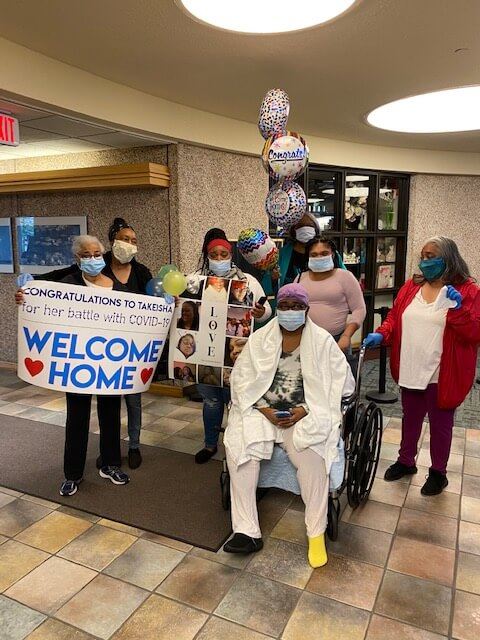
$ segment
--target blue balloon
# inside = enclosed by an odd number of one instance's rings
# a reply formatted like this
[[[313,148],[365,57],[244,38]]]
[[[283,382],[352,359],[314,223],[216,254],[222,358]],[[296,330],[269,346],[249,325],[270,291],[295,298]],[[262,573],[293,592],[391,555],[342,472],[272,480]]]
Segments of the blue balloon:
[[[163,288],[162,279],[158,278],[153,278],[146,284],[146,291],[147,295],[159,297],[165,297],[165,292]]]

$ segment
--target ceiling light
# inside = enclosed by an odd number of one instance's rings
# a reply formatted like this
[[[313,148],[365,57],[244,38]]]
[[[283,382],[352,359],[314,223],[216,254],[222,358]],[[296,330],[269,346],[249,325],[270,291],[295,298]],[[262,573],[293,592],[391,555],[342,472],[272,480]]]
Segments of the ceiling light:
[[[343,13],[358,0],[296,0],[294,4],[289,0],[175,0],[192,18],[224,30],[255,34],[290,32],[309,28],[329,21]]]
[[[389,103],[375,109],[367,115],[367,122],[375,127],[392,131],[410,133],[441,133],[480,130],[480,85],[439,91],[406,98]]]

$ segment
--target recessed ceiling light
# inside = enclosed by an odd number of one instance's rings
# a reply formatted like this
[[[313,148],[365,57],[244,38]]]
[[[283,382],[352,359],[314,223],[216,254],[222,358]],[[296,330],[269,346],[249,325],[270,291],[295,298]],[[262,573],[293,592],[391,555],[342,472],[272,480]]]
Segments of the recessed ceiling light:
[[[278,33],[295,31],[309,28],[329,21],[343,13],[359,0],[297,0],[293,3],[289,0],[176,0],[177,4],[184,8],[190,16],[204,23],[226,30],[254,34]]]
[[[395,101],[374,109],[367,117],[367,122],[375,127],[392,131],[408,133],[441,133],[480,130],[480,85],[445,90],[423,94]]]

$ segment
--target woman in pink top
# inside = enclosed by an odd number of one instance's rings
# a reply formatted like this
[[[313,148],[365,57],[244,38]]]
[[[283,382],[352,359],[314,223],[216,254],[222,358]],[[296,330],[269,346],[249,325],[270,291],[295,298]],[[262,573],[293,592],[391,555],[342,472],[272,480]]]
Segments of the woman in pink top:
[[[309,294],[310,304],[309,316],[313,322],[329,332],[336,340],[340,348],[346,353],[350,352],[352,336],[362,325],[366,315],[366,308],[361,288],[355,276],[347,270],[339,268],[339,256],[334,242],[329,238],[322,236],[317,236],[306,245],[306,260],[308,260],[308,269],[301,275],[299,280]]]

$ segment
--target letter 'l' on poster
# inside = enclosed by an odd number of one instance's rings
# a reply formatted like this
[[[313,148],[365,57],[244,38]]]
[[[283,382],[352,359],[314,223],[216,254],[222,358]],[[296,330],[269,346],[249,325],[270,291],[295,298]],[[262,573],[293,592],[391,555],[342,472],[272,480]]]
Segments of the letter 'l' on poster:
[[[164,347],[175,306],[161,298],[97,288],[90,288],[60,283],[37,281],[24,288],[24,303],[18,307],[18,376],[25,381],[40,387],[68,392],[101,395],[123,395],[147,391]]]

